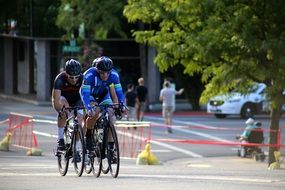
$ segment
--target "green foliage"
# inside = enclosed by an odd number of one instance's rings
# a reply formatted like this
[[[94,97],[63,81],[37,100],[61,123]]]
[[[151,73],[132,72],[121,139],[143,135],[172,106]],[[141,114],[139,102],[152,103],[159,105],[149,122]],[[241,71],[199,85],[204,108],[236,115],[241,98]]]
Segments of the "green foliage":
[[[148,25],[149,29],[142,31],[133,31],[136,41],[142,43],[155,47],[157,50],[157,55],[155,61],[162,73],[175,65],[180,64],[184,66],[184,73],[188,74],[192,76],[196,73],[200,73],[204,83],[208,84],[201,98],[201,102],[206,102],[211,96],[237,88],[245,92],[247,87],[254,82],[265,82],[269,87],[268,93],[270,98],[274,94],[271,88],[276,88],[279,93],[280,98],[281,92],[285,85],[284,75],[285,69],[285,65],[281,58],[284,53],[285,47],[285,24],[282,19],[285,15],[285,3],[281,0],[272,1],[244,0],[181,0],[177,1],[159,0],[129,0],[124,9],[124,14],[128,19],[129,22],[136,22],[141,21]]]
[[[70,38],[83,22],[86,30],[87,38],[94,39],[105,39],[110,31],[113,30],[123,37],[127,37],[126,36],[121,27],[121,15],[124,3],[124,1],[102,0],[61,0],[61,6],[60,6],[56,24],[67,32],[67,37]]]
[[[279,123],[281,107],[285,102],[283,93],[285,85],[285,61],[284,57],[285,47],[285,5],[283,0],[206,0],[180,0],[176,1],[166,0],[129,0],[124,10],[124,15],[128,18],[129,22],[143,22],[150,27],[145,31],[134,31],[133,34],[137,42],[143,43],[157,48],[157,54],[155,61],[161,71],[163,72],[174,66],[179,64],[184,66],[184,72],[192,76],[196,73],[199,73],[203,82],[207,84],[200,99],[201,102],[207,102],[209,98],[220,93],[230,92],[233,89],[239,90],[246,93],[253,82],[264,82],[267,86],[267,96],[272,107],[271,114],[270,129],[277,131],[279,128]],[[278,148],[269,147],[269,164],[274,162],[273,152]],[[270,143],[273,144],[277,143],[277,134],[270,133]]]

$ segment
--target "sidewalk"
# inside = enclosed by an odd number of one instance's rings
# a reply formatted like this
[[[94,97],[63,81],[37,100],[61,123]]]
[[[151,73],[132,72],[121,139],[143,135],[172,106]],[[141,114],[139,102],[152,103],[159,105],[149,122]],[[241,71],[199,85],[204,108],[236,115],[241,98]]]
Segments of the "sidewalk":
[[[0,114],[4,114],[6,115],[10,113],[11,112],[15,112],[24,114],[29,115],[37,115],[52,116],[56,117],[57,114],[52,107],[50,102],[38,103],[40,102],[34,101],[33,97],[19,96],[9,96],[1,94],[0,95],[0,105],[1,109],[0,110]]]

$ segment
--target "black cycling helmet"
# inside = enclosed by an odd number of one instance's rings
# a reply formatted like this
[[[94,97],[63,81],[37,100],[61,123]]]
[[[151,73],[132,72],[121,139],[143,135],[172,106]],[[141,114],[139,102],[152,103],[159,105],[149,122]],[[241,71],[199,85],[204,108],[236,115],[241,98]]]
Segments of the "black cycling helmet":
[[[92,66],[97,68],[98,70],[105,71],[109,71],[113,68],[113,64],[112,60],[109,57],[103,56],[102,57],[96,58],[93,62]]]
[[[65,65],[65,70],[68,75],[75,76],[80,74],[81,72],[81,65],[77,60],[71,59],[67,61]]]

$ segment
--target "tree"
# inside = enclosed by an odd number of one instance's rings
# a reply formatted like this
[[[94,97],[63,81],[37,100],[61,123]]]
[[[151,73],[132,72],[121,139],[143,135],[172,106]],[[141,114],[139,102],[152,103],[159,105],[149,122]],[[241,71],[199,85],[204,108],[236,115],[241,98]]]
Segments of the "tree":
[[[90,39],[106,39],[108,35],[111,31],[114,31],[124,38],[126,35],[123,31],[120,18],[123,18],[122,12],[125,1],[123,0],[119,1],[107,0],[61,0],[61,5],[59,9],[59,13],[57,19],[57,25],[62,28],[67,32],[67,38],[71,38],[71,36],[75,34],[80,36],[80,30],[86,33],[82,35],[83,40],[86,37]]]
[[[10,31],[10,25],[11,21],[15,21],[17,24],[17,29],[18,35],[24,36],[45,37],[57,37],[61,35],[63,31],[59,30],[55,25],[55,19],[57,14],[57,10],[59,6],[59,2],[52,0],[44,0],[46,1],[38,0],[12,0],[10,1],[0,0],[0,32],[8,34]]]
[[[192,76],[196,73],[200,73],[202,81],[207,84],[201,98],[201,102],[205,102],[211,97],[217,94],[228,92],[234,88],[246,93],[250,86],[255,82],[264,82],[267,86],[267,95],[271,105],[270,124],[270,144],[277,144],[277,134],[281,112],[281,107],[285,102],[283,92],[285,84],[285,65],[284,61],[285,45],[285,24],[284,20],[285,12],[285,5],[283,0],[277,0],[273,1],[265,0],[183,0],[176,1],[161,0],[129,0],[124,9],[124,15],[128,18],[129,22],[135,22],[139,21],[151,25],[156,24],[158,27],[142,31],[134,31],[134,35],[137,42],[143,43],[157,48],[157,54],[155,61],[162,73],[169,68],[179,64],[183,65],[185,74]],[[269,146],[269,164],[274,163],[275,159],[272,153],[279,148],[275,146]]]

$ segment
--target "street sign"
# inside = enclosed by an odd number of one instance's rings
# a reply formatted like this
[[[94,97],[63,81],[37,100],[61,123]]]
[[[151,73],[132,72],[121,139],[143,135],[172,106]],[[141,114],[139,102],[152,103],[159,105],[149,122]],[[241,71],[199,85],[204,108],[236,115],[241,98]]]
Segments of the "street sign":
[[[70,45],[68,46],[63,46],[63,52],[79,52],[80,51],[80,47],[78,46],[76,46],[76,41],[74,40],[70,40]]]
[[[63,46],[63,52],[79,52],[80,51],[80,47],[78,46]]]

